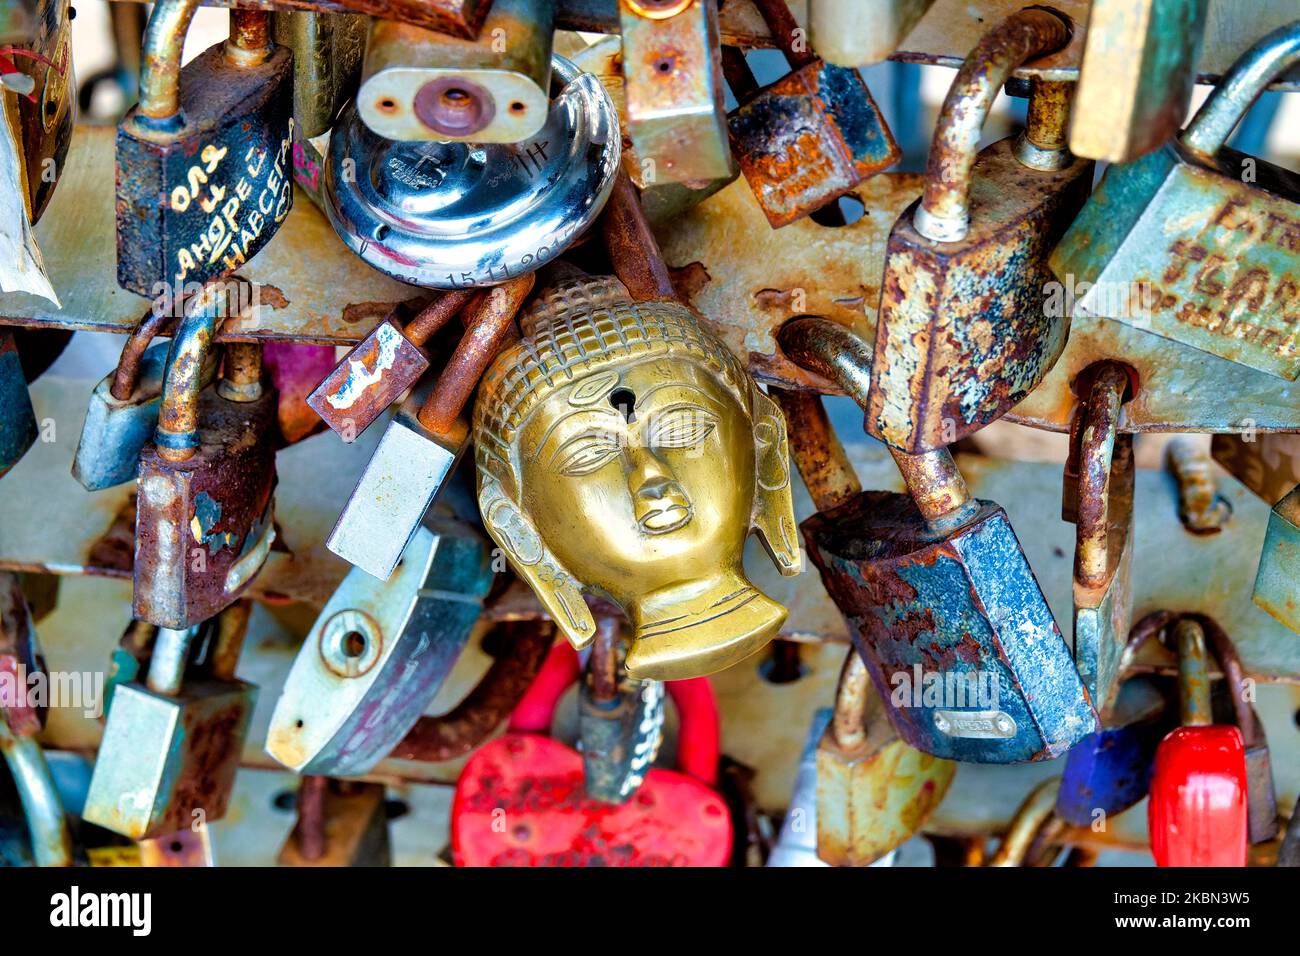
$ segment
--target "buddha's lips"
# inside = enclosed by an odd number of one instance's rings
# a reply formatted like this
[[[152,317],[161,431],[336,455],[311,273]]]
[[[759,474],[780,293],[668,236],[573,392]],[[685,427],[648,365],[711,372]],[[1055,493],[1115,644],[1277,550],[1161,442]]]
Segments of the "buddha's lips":
[[[663,534],[676,530],[689,522],[693,514],[692,507],[673,503],[672,505],[646,513],[639,521],[639,526],[649,534]]]

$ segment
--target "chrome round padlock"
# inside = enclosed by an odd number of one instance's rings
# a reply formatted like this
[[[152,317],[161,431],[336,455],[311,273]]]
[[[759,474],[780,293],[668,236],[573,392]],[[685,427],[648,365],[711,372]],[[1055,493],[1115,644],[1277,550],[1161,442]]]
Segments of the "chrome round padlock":
[[[324,173],[324,205],[332,225],[347,246],[371,266],[401,281],[428,288],[453,289],[495,284],[539,268],[563,252],[598,216],[612,189],[620,161],[621,142],[616,110],[600,82],[562,57],[553,56],[553,84],[565,84],[552,101],[546,122],[535,136],[513,144],[386,140],[367,128],[351,104],[341,116],[330,139]]]

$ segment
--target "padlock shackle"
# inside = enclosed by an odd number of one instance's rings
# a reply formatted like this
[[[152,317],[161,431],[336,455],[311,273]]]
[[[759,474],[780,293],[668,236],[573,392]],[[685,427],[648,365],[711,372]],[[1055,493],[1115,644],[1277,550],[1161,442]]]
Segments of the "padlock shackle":
[[[1180,138],[1180,143],[1184,149],[1204,161],[1210,161],[1226,143],[1230,135],[1268,85],[1278,76],[1300,62],[1300,20],[1277,28],[1255,44],[1234,63],[1200,108]]]
[[[795,364],[837,384],[866,411],[869,400],[870,374],[874,348],[861,337],[838,323],[820,316],[806,315],[787,320],[777,332],[777,341],[784,354]],[[891,452],[912,496],[923,516],[931,523],[964,518],[972,501],[967,486],[950,452],[945,447],[918,455],[910,455],[891,448]]]
[[[623,284],[634,301],[674,300],[678,297],[657,239],[650,226],[639,195],[625,170],[620,169],[599,220],[602,237],[615,275]]]
[[[1002,87],[1016,69],[1028,61],[1060,49],[1070,41],[1070,26],[1062,16],[1043,8],[1030,8],[1013,13],[988,30],[965,60],[952,83],[940,113],[929,154],[924,195],[912,221],[920,235],[936,242],[951,242],[963,239],[969,230],[969,196],[972,173],[979,151],[979,144],[985,120]]]
[[[771,386],[768,393],[779,405],[786,420],[788,440],[794,461],[818,511],[826,511],[838,506],[861,492],[862,486],[841,442],[832,427],[819,393],[792,390]]]
[[[716,698],[708,678],[703,677],[664,682],[667,693],[678,710],[679,729],[677,741],[679,770],[712,787],[717,786],[720,747],[720,723]],[[553,644],[534,681],[511,715],[507,728],[511,732],[549,735],[556,707],[567,690],[580,679],[581,667],[577,653],[566,640]]]
[[[423,347],[432,336],[436,334],[473,299],[476,293],[470,289],[448,291],[438,295],[432,300],[415,316],[406,323],[402,330],[403,334],[412,344]]]
[[[192,458],[199,444],[199,398],[202,387],[202,370],[215,337],[217,323],[222,311],[224,294],[218,284],[206,286],[186,303],[183,316],[175,331],[167,360],[155,440],[160,455],[168,460],[183,461]]]
[[[122,401],[129,400],[135,388],[138,379],[141,361],[145,352],[158,332],[170,317],[164,309],[151,308],[141,319],[130,334],[120,356],[109,392],[115,400]]]
[[[199,6],[199,0],[158,0],[150,15],[142,43],[138,110],[139,114],[154,120],[168,119],[180,113],[179,79],[184,41],[192,19]]]
[[[767,27],[773,40],[786,59],[792,70],[797,70],[810,63],[814,62],[817,58],[807,41],[806,32],[798,23],[784,0],[751,0]],[[795,39],[797,35],[803,38],[803,48],[799,49]]]
[[[1075,576],[1080,583],[1090,587],[1103,585],[1118,556],[1109,553],[1113,492],[1123,494],[1127,489],[1111,487],[1117,468],[1131,467],[1131,451],[1125,446],[1116,451],[1119,434],[1119,420],[1129,381],[1126,369],[1117,363],[1108,362],[1093,376],[1089,393],[1080,410],[1080,425],[1078,437],[1078,513],[1076,525]]]
[[[1055,809],[1061,788],[1061,777],[1054,777],[1040,783],[1026,798],[1020,806],[996,852],[986,865],[992,867],[1005,867],[1022,866],[1035,838],[1055,819]]]
[[[478,300],[466,308],[466,331],[417,414],[420,425],[435,435],[444,436],[452,432],[460,415],[483,373],[495,358],[513,329],[515,317],[535,284],[535,273],[530,272],[480,293]]]
[[[866,718],[868,703],[873,692],[868,670],[861,656],[854,647],[850,647],[838,679],[833,713],[829,724],[831,737],[840,748],[846,751],[854,751],[864,745],[867,736]]]
[[[202,625],[197,625],[186,629],[176,629],[160,627],[154,641],[145,683],[148,688],[157,693],[174,697],[180,693],[191,650]]]
[[[0,718],[0,749],[16,787],[27,825],[35,864],[41,867],[68,867],[73,865],[72,837],[62,803],[41,745],[32,737],[14,735]]]
[[[1179,618],[1175,626],[1175,637],[1178,654],[1178,679],[1180,706],[1180,723],[1184,726],[1209,726],[1213,724],[1210,693],[1209,656],[1204,632],[1199,623],[1190,617],[1185,616]]]

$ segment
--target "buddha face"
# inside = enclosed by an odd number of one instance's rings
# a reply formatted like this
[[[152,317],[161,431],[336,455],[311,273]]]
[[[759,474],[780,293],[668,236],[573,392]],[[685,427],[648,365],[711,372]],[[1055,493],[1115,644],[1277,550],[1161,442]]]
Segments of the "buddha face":
[[[627,294],[600,282],[587,286],[588,302],[569,288],[567,310],[548,331],[499,357],[480,391],[476,413],[480,507],[487,529],[572,643],[582,648],[595,636],[595,623],[582,595],[601,594],[623,607],[634,628],[625,666],[634,678],[677,679],[712,673],[756,651],[776,634],[786,610],[760,593],[743,575],[742,552],[750,529],[757,531],[783,574],[799,573],[800,559],[794,525],[784,421],[777,406],[751,383],[721,345],[693,326],[692,313],[673,303],[653,303],[639,313],[621,305]],[[611,303],[615,312],[595,312],[597,305]],[[499,423],[514,414],[510,429]],[[536,402],[520,400],[531,391]]]
[[[686,581],[713,578],[723,569],[737,570],[749,525],[755,487],[755,439],[749,415],[731,386],[700,365],[662,358],[602,371],[546,398],[519,433],[518,455],[525,506],[541,538],[562,565],[581,582],[625,605],[635,597]]]

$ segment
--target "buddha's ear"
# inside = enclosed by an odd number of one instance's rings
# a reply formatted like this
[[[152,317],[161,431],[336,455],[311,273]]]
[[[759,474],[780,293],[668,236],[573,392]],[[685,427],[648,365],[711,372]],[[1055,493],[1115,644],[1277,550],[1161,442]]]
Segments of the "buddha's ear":
[[[479,504],[486,528],[493,540],[502,548],[515,571],[530,586],[547,612],[573,646],[580,651],[593,641],[596,631],[594,619],[584,600],[578,584],[545,546],[534,525],[512,501],[502,493],[500,484],[494,479],[480,477]]]
[[[781,574],[789,576],[800,573],[802,566],[793,505],[786,424],[779,406],[759,389],[752,386],[752,401],[756,456],[756,491],[751,523]]]

